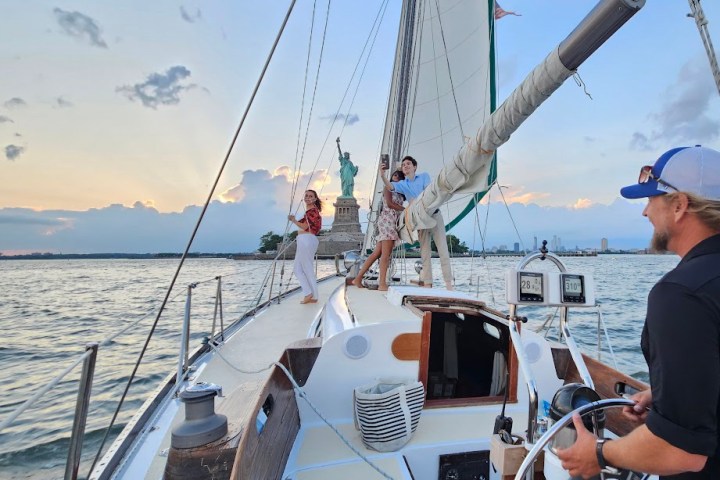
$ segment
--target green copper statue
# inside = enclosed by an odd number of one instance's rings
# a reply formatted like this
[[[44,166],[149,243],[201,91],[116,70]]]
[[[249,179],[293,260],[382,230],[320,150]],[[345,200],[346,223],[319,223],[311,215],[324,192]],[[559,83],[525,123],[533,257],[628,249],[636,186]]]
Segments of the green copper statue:
[[[357,174],[359,168],[353,164],[350,159],[350,153],[348,152],[342,153],[340,146],[340,138],[338,137],[336,141],[339,154],[340,168],[340,174],[342,190],[341,197],[348,198],[353,198],[354,178]]]

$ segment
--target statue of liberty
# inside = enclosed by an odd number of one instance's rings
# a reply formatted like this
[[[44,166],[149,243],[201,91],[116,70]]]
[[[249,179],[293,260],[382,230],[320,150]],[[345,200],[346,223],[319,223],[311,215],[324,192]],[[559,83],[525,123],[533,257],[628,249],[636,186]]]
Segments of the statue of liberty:
[[[354,178],[357,175],[358,167],[354,165],[350,159],[350,153],[348,152],[342,153],[340,146],[340,138],[338,137],[336,141],[339,154],[340,168],[340,174],[342,190],[341,198],[353,198]]]

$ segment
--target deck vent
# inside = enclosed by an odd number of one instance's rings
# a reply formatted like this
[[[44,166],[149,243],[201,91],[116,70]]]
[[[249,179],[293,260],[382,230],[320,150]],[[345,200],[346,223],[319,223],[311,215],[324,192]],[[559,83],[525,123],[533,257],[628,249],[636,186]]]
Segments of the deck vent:
[[[214,384],[198,383],[180,393],[180,399],[185,405],[185,420],[172,431],[171,444],[172,448],[192,448],[207,444],[223,437],[228,431],[227,416],[214,413],[214,397],[222,393],[221,387]]]
[[[365,356],[370,351],[370,340],[367,336],[360,334],[354,334],[347,338],[343,346],[344,353],[351,359],[359,359]]]

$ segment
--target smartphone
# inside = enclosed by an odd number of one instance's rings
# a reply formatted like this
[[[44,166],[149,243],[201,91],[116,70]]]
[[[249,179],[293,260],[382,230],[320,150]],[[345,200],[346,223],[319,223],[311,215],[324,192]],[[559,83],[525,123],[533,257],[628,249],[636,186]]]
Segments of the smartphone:
[[[389,169],[389,155],[387,154],[381,154],[381,161],[382,169],[385,170]]]

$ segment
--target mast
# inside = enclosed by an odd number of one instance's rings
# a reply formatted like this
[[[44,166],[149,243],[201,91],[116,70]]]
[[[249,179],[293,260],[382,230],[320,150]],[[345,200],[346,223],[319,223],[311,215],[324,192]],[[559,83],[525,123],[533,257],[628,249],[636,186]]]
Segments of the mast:
[[[402,151],[402,145],[405,129],[405,123],[409,93],[409,81],[411,73],[412,63],[414,32],[416,23],[416,0],[405,0],[403,10],[403,22],[401,44],[399,76],[397,97],[395,105],[395,110],[393,130],[394,132],[392,140],[390,153],[393,165],[400,161],[400,155]]]
[[[720,71],[717,60],[709,34],[707,26],[708,22],[700,4],[700,0],[688,0],[692,12],[686,15],[694,19],[698,29],[709,60],[712,73],[718,91],[720,94]]]

